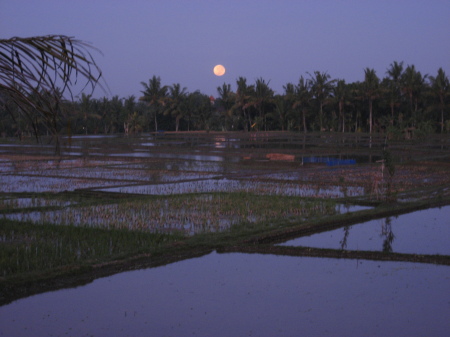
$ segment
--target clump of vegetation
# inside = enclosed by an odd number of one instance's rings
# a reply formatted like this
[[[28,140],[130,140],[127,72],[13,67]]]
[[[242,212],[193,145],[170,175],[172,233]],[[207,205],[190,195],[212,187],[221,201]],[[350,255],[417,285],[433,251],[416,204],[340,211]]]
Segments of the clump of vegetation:
[[[37,225],[30,223],[20,223],[3,219],[0,222],[0,277],[8,277],[13,275],[48,271],[63,267],[78,266],[112,260],[138,253],[155,251],[165,243],[178,240],[181,236],[136,231],[80,227],[72,226],[61,226],[48,224],[44,225]]]

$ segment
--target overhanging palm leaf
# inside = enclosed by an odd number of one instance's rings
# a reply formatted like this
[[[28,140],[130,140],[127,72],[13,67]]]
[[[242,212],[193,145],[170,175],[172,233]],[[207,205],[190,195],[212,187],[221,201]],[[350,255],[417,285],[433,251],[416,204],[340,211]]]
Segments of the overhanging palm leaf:
[[[79,40],[62,35],[50,35],[26,38],[15,37],[7,40],[0,40],[0,88],[9,90],[17,86],[28,92],[39,90],[53,91],[60,83],[63,87],[60,91],[64,93],[67,89],[72,95],[71,85],[76,84],[79,77],[86,79],[85,87],[90,85],[93,90],[101,77],[101,72],[88,50],[92,46]]]
[[[101,71],[90,54],[89,49],[94,47],[86,43],[64,35],[49,35],[25,38],[16,37],[9,39],[0,39],[0,99],[9,99],[17,105],[22,114],[33,122],[36,116],[40,119],[56,139],[57,151],[59,151],[57,120],[59,115],[59,104],[63,98],[65,93],[69,93],[69,98],[73,99],[72,86],[77,84],[78,77],[85,80],[82,90],[89,86],[94,90],[101,77]]]

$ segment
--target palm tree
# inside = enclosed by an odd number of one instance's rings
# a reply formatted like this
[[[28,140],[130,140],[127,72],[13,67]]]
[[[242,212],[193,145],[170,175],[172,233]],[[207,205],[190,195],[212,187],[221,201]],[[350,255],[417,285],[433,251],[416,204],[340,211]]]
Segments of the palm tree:
[[[230,123],[232,129],[234,128],[233,113],[233,107],[235,103],[235,96],[231,89],[231,85],[224,83],[221,87],[217,87],[217,91],[219,95],[217,102],[221,109],[222,114],[225,118],[225,123],[229,125]]]
[[[369,133],[372,134],[373,120],[373,102],[379,95],[379,80],[374,69],[367,68],[364,70],[365,74],[365,79],[362,85],[363,93],[364,97],[368,100],[369,106]]]
[[[267,132],[267,120],[266,109],[268,105],[274,102],[273,96],[274,92],[269,86],[270,81],[266,83],[264,79],[260,78],[256,79],[254,94],[252,98],[253,105],[255,106],[258,111],[260,120],[264,120],[264,128]]]
[[[409,102],[410,111],[413,122],[415,122],[417,115],[420,100],[425,87],[427,75],[422,76],[420,72],[416,70],[414,65],[409,65],[405,70],[401,78],[403,92],[407,95]]]
[[[139,116],[138,120],[139,120],[141,130],[143,130],[143,125],[145,125],[143,116],[138,112],[136,111],[137,109],[136,97],[133,95],[131,95],[126,98],[124,98],[123,103],[122,114],[116,114],[110,118],[111,122],[111,129],[113,129],[115,124],[116,125],[116,129],[126,118],[128,120],[129,116],[133,116],[133,124],[135,120],[136,120],[134,115],[136,112]]]
[[[199,99],[199,95],[201,95],[201,94],[198,90],[192,93],[188,93],[186,99],[186,103],[184,107],[184,118],[186,119],[187,123],[187,131],[190,131],[191,127],[191,122],[194,120]]]
[[[398,63],[397,61],[394,61],[387,70],[386,73],[388,76],[387,90],[389,97],[389,104],[391,112],[391,125],[393,125],[395,111],[395,107],[400,105],[401,91],[401,80],[403,72],[403,62]]]
[[[284,132],[287,119],[292,109],[292,105],[288,100],[286,95],[277,95],[274,97],[275,105],[275,111],[278,117],[279,122],[281,126],[281,130]]]
[[[446,104],[445,103],[446,98],[450,95],[450,87],[449,80],[442,68],[438,68],[438,72],[436,77],[431,76],[429,77],[431,88],[432,94],[436,97],[441,115],[441,122],[440,120],[441,128],[441,134],[444,130],[444,112]]]
[[[104,132],[106,135],[109,131],[113,132],[114,126],[113,127],[115,120],[115,115],[113,115],[112,111],[111,102],[107,97],[103,97],[102,99],[98,101],[99,107],[99,111],[101,112]]]
[[[310,102],[312,98],[311,87],[311,81],[305,79],[301,76],[298,84],[295,88],[295,97],[293,107],[295,110],[299,109],[301,113],[302,117],[302,121],[304,133],[308,132],[307,131],[306,117],[306,113],[308,110]]]
[[[314,71],[314,76],[308,73],[311,78],[311,89],[313,96],[319,104],[319,119],[320,131],[324,130],[323,129],[323,107],[327,102],[327,100],[330,96],[332,92],[333,86],[336,80],[330,80],[330,75],[325,72]]]
[[[59,121],[61,113],[61,105],[66,93],[73,100],[72,86],[76,83],[78,78],[84,78],[86,87],[90,85],[92,92],[99,83],[101,72],[88,50],[93,48],[84,42],[64,35],[49,35],[25,38],[16,37],[9,39],[0,39],[0,91],[2,100],[10,100],[18,106],[20,114],[31,121],[40,120],[51,133],[55,141],[55,153],[60,154],[59,127]],[[35,127],[36,138],[39,138],[38,131]]]
[[[143,95],[140,100],[147,103],[151,110],[154,115],[155,128],[155,132],[158,132],[157,115],[162,112],[161,108],[165,106],[166,104],[168,88],[167,86],[161,86],[161,81],[160,77],[156,77],[155,74],[149,81],[149,83],[141,82],[141,85],[145,88],[141,92]]]
[[[364,83],[359,81],[354,82],[347,84],[349,92],[349,109],[348,114],[351,119],[351,124],[353,124],[353,128],[355,132],[359,132],[362,130],[363,122],[362,123],[363,117],[364,105],[363,105],[365,97],[364,94]]]
[[[252,93],[255,87],[251,85],[247,85],[247,80],[243,77],[239,77],[237,81],[237,88],[235,100],[235,105],[233,106],[233,110],[237,110],[242,113],[242,115],[244,122],[244,130],[247,131],[252,127],[253,123],[248,109],[251,105],[251,99]]]
[[[342,132],[345,132],[345,106],[349,105],[350,104],[349,100],[350,94],[348,86],[345,81],[346,80],[338,80],[337,85],[333,88],[334,98],[338,105],[339,117],[340,122],[341,120],[342,126]]]
[[[168,110],[167,108],[166,113],[175,116],[175,128],[177,133],[179,130],[179,125],[180,121],[183,117],[185,112],[185,108],[184,108],[187,92],[187,88],[185,87],[181,88],[181,85],[178,83],[174,83],[169,89]]]
[[[119,124],[119,120],[122,125],[122,121],[125,121],[129,114],[134,113],[135,104],[134,104],[134,96],[131,96],[132,101],[127,100],[127,111],[124,107],[123,98],[119,98],[119,95],[114,95],[108,103],[109,111],[110,116],[104,116],[107,121],[109,120],[112,125],[116,123],[118,129]]]
[[[287,83],[287,84],[283,86],[284,91],[284,95],[280,97],[276,97],[276,110],[279,116],[282,129],[283,131],[287,123],[287,130],[291,129],[291,121],[295,123],[295,120],[290,120],[289,117],[295,117],[295,111],[294,107],[295,97],[295,85],[291,83]],[[284,102],[280,102],[282,98]]]
[[[213,110],[213,106],[211,102],[209,95],[203,94],[198,90],[193,93],[189,94],[188,105],[188,109],[195,119],[197,123],[197,129],[203,129],[209,132],[210,128],[210,124],[212,116]]]
[[[128,115],[127,119],[124,123],[124,128],[125,134],[132,134],[141,132],[143,129],[142,125],[144,124],[143,121],[143,116],[138,114],[138,112],[134,111],[134,112]]]

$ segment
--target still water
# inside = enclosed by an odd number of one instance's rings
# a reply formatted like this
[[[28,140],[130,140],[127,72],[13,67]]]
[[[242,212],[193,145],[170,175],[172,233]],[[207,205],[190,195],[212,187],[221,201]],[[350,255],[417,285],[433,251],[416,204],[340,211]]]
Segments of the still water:
[[[155,268],[128,272],[97,280],[82,287],[46,293],[19,300],[0,308],[0,336],[228,336],[448,336],[450,329],[450,267],[417,263],[364,261],[233,253],[221,254],[214,252],[205,256]]]
[[[396,217],[392,217],[370,221],[363,223],[334,230],[294,239],[286,242],[281,245],[290,246],[300,246],[322,248],[357,250],[382,251],[401,253],[450,255],[450,206],[440,207],[414,212]]]

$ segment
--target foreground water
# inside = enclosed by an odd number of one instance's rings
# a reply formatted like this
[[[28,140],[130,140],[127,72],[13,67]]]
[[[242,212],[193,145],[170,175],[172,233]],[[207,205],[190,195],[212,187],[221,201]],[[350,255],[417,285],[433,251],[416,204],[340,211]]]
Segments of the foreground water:
[[[0,308],[0,336],[247,336],[447,336],[450,329],[450,267],[410,263],[363,261],[231,253],[219,254],[214,252],[205,256],[157,268],[128,272],[97,280],[90,284],[78,288],[51,292],[16,301]]]

